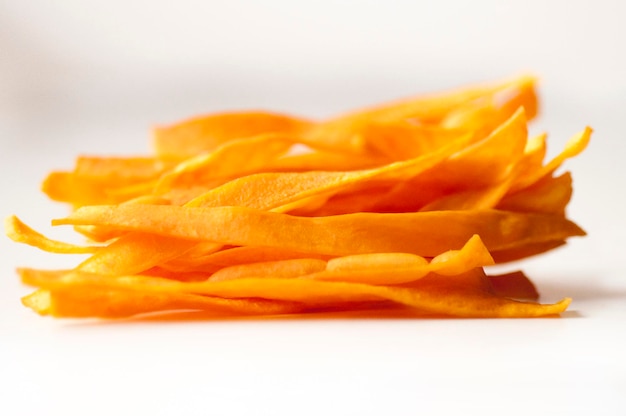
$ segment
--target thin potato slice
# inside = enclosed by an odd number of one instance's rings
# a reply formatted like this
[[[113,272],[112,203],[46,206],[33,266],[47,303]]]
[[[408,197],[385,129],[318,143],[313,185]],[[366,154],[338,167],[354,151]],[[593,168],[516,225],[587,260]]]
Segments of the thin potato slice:
[[[392,122],[400,120],[413,119],[417,120],[423,124],[439,124],[454,110],[465,104],[484,97],[488,97],[503,91],[508,91],[507,96],[511,99],[517,96],[527,97],[522,103],[529,118],[533,118],[537,111],[537,101],[534,92],[535,78],[531,76],[521,76],[512,79],[479,85],[475,85],[459,89],[452,90],[441,93],[411,98],[377,106],[373,108],[359,111],[350,115],[341,117],[337,120],[343,120],[357,118],[365,118],[374,120],[378,122]],[[519,107],[515,105],[514,112]]]
[[[71,172],[56,171],[48,175],[42,186],[43,191],[53,200],[70,203],[75,206],[109,203],[119,203],[140,196],[152,190],[156,179],[170,168],[171,164],[152,158],[89,157],[83,156],[77,159],[75,169]]]
[[[237,265],[226,267],[213,274],[209,279],[213,282],[225,281],[244,278],[252,276],[256,278],[270,277],[273,278],[292,278],[299,277],[322,271],[326,268],[327,262],[319,259],[305,258],[284,260]]]
[[[464,147],[467,143],[468,137],[461,137],[435,152],[402,162],[397,162],[370,170],[347,172],[320,172],[265,174],[252,175],[232,181],[219,188],[212,190],[188,203],[189,207],[241,206],[263,209],[273,209],[309,197],[330,192],[337,192],[346,187],[374,180],[395,180],[411,178],[437,165]]]
[[[492,210],[478,211],[441,211],[417,213],[395,214],[364,213],[312,218],[298,217],[240,207],[197,208],[170,206],[149,206],[122,205],[116,206],[83,207],[63,219],[53,220],[53,225],[105,225],[131,231],[154,234],[155,241],[161,241],[161,236],[188,240],[190,245],[194,241],[209,241],[221,244],[244,246],[261,246],[283,248],[298,251],[332,255],[342,255],[384,252],[404,252],[431,257],[450,249],[459,249],[473,234],[478,234],[490,251],[495,251],[520,247],[530,244],[563,239],[571,236],[584,235],[584,231],[563,217],[555,215],[516,213]],[[176,240],[169,244],[177,245]]]
[[[509,189],[512,182],[509,178],[499,183],[479,189],[473,189],[452,193],[427,204],[418,210],[422,212],[429,211],[456,210],[484,210],[496,207],[501,200],[506,194]]]
[[[354,157],[329,151],[317,150],[319,149],[311,150],[306,147],[300,151],[294,146],[295,150],[283,157],[271,161],[258,172],[296,172],[319,171],[352,171],[376,168],[388,163],[389,160],[378,157]]]
[[[49,174],[44,181],[42,185],[42,191],[51,199],[55,201],[71,203],[75,207],[94,204],[107,204],[123,202],[123,198],[114,196],[109,193],[110,185],[91,179],[78,177],[70,172],[63,172],[57,171]]]
[[[506,196],[497,205],[498,209],[521,212],[529,212],[559,214],[564,215],[566,206],[570,200],[573,191],[571,174],[567,172],[557,177],[545,177],[529,187]]]
[[[570,299],[563,299],[555,304],[547,305],[509,300],[496,295],[472,282],[485,280],[485,275],[481,269],[475,269],[465,274],[458,276],[431,275],[408,286],[381,286],[342,282],[328,282],[306,279],[276,279],[272,278],[252,279],[239,279],[221,282],[191,283],[172,282],[166,279],[139,276],[110,278],[81,273],[72,273],[42,286],[52,293],[62,293],[69,287],[77,288],[72,293],[82,294],[81,287],[133,292],[140,294],[194,294],[229,299],[262,299],[291,302],[311,307],[349,302],[360,302],[380,300],[388,300],[427,312],[462,317],[532,317],[553,315],[563,312],[570,303]],[[130,308],[123,312],[141,313]],[[57,307],[62,310],[63,299]]]
[[[528,139],[523,155],[520,158],[515,169],[514,175],[515,177],[512,187],[513,189],[518,185],[515,183],[530,175],[535,171],[542,168],[544,159],[547,151],[546,134],[541,134]]]
[[[501,122],[507,119],[520,107],[524,108],[529,118],[533,118],[537,110],[537,100],[534,91],[535,78],[526,76],[487,85],[481,85],[430,96],[423,96],[388,104],[339,117],[310,127],[303,135],[303,140],[317,147],[342,152],[362,155],[373,154],[383,149],[383,154],[389,154],[385,143],[387,135],[373,134],[368,129],[375,124],[389,125],[411,120],[420,125],[440,125],[445,128],[453,126],[471,132],[476,123],[457,122],[444,125],[444,119],[461,106],[482,98],[487,98],[499,101],[491,115],[497,114],[497,121],[484,120],[489,124],[481,127],[481,134],[487,134]]]
[[[76,269],[85,272],[107,275],[121,275],[123,271],[129,274],[138,273],[146,270],[172,259],[197,245],[191,241],[183,241],[157,235],[144,233],[131,233],[113,242],[78,265]]]
[[[479,136],[483,136],[493,131],[521,108],[525,110],[531,119],[537,113],[537,100],[533,82],[523,81],[516,85],[510,85],[489,95],[483,96],[459,106],[448,113],[442,122],[442,126],[449,128],[461,128],[473,131]]]
[[[520,110],[484,139],[469,146],[433,168],[405,181],[400,181],[383,196],[368,210],[380,212],[407,212],[423,210],[478,208],[478,209],[491,208],[509,188],[516,165],[521,157],[527,141],[526,117],[524,111]]]
[[[330,281],[340,281],[362,283],[378,285],[396,285],[416,281],[431,273],[436,273],[440,275],[461,275],[475,268],[493,264],[493,259],[479,237],[475,235],[459,250],[451,250],[434,257],[430,263],[423,257],[407,253],[381,253],[354,255],[336,258],[328,261],[327,270],[304,277],[312,279]]]
[[[73,173],[82,177],[105,178],[110,181],[117,181],[136,182],[155,178],[171,167],[171,164],[156,158],[150,157],[108,157],[86,156],[81,156],[77,158],[75,167]]]
[[[181,160],[192,157],[204,152],[210,152],[229,141],[271,133],[298,134],[308,128],[312,123],[306,120],[284,115],[265,112],[234,112],[230,113],[213,114],[188,120],[168,127],[159,127],[154,129],[154,143],[157,155],[163,160]]]
[[[95,287],[83,287],[49,291],[40,289],[22,299],[23,304],[43,316],[82,318],[86,317],[107,318],[124,318],[144,313],[180,310],[200,310],[210,312],[216,316],[245,315],[268,315],[297,313],[304,310],[303,306],[292,302],[276,301],[260,299],[229,299],[180,293],[162,293],[104,289]]]
[[[99,246],[81,246],[50,239],[39,233],[28,226],[15,216],[9,216],[5,221],[5,234],[15,242],[24,243],[33,246],[45,251],[62,254],[86,254],[93,253],[102,248]]]
[[[566,147],[562,152],[540,169],[537,169],[533,171],[526,176],[520,178],[511,191],[512,192],[528,187],[545,177],[552,174],[566,159],[574,157],[581,153],[588,145],[591,137],[592,129],[587,126],[583,131],[575,135],[566,143]]]
[[[273,134],[266,134],[248,138],[238,139],[225,143],[209,153],[202,154],[188,159],[176,166],[174,170],[162,176],[156,186],[156,193],[166,193],[170,188],[187,187],[201,185],[217,179],[243,176],[261,170],[272,161],[287,153],[292,146],[297,143],[294,139],[288,136]]]
[[[180,256],[160,266],[169,270],[183,272],[207,272],[214,273],[218,268],[256,263],[273,262],[297,259],[309,258],[315,258],[321,260],[327,260],[330,256],[317,255],[279,248],[252,246],[228,248],[216,252],[201,254],[193,253],[199,245]]]

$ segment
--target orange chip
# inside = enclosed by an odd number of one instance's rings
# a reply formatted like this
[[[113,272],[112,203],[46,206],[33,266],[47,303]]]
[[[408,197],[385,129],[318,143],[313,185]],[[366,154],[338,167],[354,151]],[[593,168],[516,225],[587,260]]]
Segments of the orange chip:
[[[96,252],[101,247],[95,246],[82,246],[70,244],[63,242],[49,239],[43,235],[30,228],[15,216],[10,216],[5,221],[5,231],[7,236],[16,242],[23,243],[36,247],[42,250],[55,253],[76,254],[84,254]]]
[[[167,160],[180,160],[195,156],[204,152],[210,152],[227,142],[238,139],[247,138],[263,134],[274,133],[296,134],[306,129],[312,124],[308,121],[284,115],[262,112],[234,112],[208,115],[204,117],[200,117],[167,127],[159,127],[154,130],[154,142],[157,154],[161,158]]]
[[[350,302],[362,302],[386,300],[412,307],[424,312],[463,317],[529,317],[553,315],[563,312],[571,302],[568,298],[551,305],[515,301],[496,295],[482,286],[485,276],[481,269],[476,269],[458,276],[432,275],[408,286],[382,286],[342,282],[326,282],[308,279],[287,279],[265,278],[240,279],[218,282],[184,283],[163,279],[141,276],[113,278],[105,278],[95,275],[72,273],[43,285],[51,293],[73,293],[78,296],[78,309],[73,302],[57,301],[57,315],[77,316],[81,310],[81,297],[93,290],[96,294],[117,293],[129,293],[130,301],[122,306],[119,311],[105,312],[111,315],[126,316],[138,313],[136,309],[142,302],[135,306],[132,301],[153,294],[158,300],[193,294],[234,300],[243,299],[263,299],[299,305],[310,308]],[[46,309],[50,302],[43,300],[35,309],[50,313]],[[107,306],[87,306],[100,311]],[[63,312],[63,306],[68,306],[71,312]],[[24,302],[33,304],[28,296]],[[203,309],[203,305],[197,305],[194,309]],[[70,291],[71,286],[78,290]],[[135,293],[137,297],[133,298],[131,293]],[[151,306],[150,311],[157,309]]]
[[[531,244],[584,235],[584,231],[570,221],[558,215],[507,212],[494,210],[472,211],[442,211],[396,214],[360,213],[326,217],[306,218],[240,207],[199,208],[195,207],[118,205],[110,206],[82,207],[66,218],[53,220],[53,224],[88,225],[102,225],[146,233],[137,240],[147,239],[150,234],[156,250],[165,250],[163,237],[173,237],[172,245],[191,246],[194,241],[208,241],[220,244],[285,248],[292,250],[331,255],[342,255],[384,252],[405,252],[425,256],[435,256],[444,251],[459,248],[474,234],[479,234],[490,252],[521,247]]]
[[[23,303],[40,314],[58,317],[70,317],[74,318],[87,317],[112,318],[122,318],[144,313],[174,310],[199,310],[211,312],[216,316],[233,315],[268,315],[297,313],[303,311],[304,307],[298,303],[255,299],[226,299],[214,297],[176,293],[159,293],[104,289],[89,287],[49,291],[41,289],[23,298]]]

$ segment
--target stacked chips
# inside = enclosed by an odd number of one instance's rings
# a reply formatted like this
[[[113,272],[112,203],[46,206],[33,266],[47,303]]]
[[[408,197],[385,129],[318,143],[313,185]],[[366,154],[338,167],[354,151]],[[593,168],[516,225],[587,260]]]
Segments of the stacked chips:
[[[13,239],[56,253],[92,253],[72,270],[18,269],[23,282],[39,288],[22,302],[41,314],[62,317],[124,317],[142,313],[175,310],[200,310],[217,315],[264,315],[408,307],[420,313],[472,317],[526,317],[558,314],[568,308],[569,298],[548,306],[536,303],[537,291],[522,273],[487,277],[484,266],[520,259],[563,245],[567,238],[585,233],[564,215],[573,189],[570,173],[554,174],[564,160],[581,152],[589,142],[590,128],[574,136],[556,158],[545,162],[546,135],[528,138],[527,123],[538,111],[533,77],[520,78],[405,100],[318,122],[266,112],[223,113],[200,117],[155,131],[155,155],[146,157],[79,157],[72,171],[52,172],[42,185],[49,198],[71,204],[74,210],[67,218],[53,220],[54,225],[70,225],[93,241],[92,245],[79,246],[48,239],[12,216],[6,220],[7,234]]]

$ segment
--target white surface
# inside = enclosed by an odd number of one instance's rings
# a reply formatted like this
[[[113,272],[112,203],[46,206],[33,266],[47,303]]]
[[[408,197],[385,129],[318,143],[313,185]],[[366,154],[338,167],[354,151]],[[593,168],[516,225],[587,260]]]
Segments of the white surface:
[[[20,265],[47,268],[70,266],[76,259],[43,254],[0,237],[0,415],[221,414],[299,415],[440,414],[517,414],[626,415],[626,289],[624,195],[624,111],[626,107],[624,3],[620,1],[522,2],[477,1],[407,2],[265,2],[177,2],[175,9],[166,1],[52,2],[3,2],[0,7],[0,215],[16,214],[37,228],[59,238],[71,237],[66,231],[48,228],[49,218],[65,215],[66,208],[48,201],[38,192],[39,182],[48,170],[69,167],[77,153],[120,154],[148,152],[148,126],[211,110],[260,107],[318,117],[378,101],[531,69],[543,78],[544,116],[535,128],[551,132],[551,154],[571,135],[589,123],[596,131],[588,152],[565,165],[574,172],[575,194],[568,214],[588,231],[588,238],[574,240],[565,249],[519,264],[537,283],[547,302],[566,295],[575,298],[569,312],[557,319],[521,320],[395,319],[180,321],[102,322],[42,319],[20,305],[19,297],[29,291],[18,283],[13,269]]]

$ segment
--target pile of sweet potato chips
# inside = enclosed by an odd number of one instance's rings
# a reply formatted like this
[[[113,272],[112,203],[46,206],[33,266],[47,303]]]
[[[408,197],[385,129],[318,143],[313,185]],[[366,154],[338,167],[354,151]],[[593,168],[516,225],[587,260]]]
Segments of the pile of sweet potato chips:
[[[42,186],[49,198],[73,205],[69,217],[53,220],[53,225],[71,225],[93,242],[82,246],[51,240],[28,227],[15,216],[6,219],[7,234],[14,240],[55,253],[87,253],[91,255],[71,270],[19,269],[23,282],[39,288],[22,302],[42,315],[62,317],[125,317],[141,313],[178,310],[200,310],[220,315],[265,315],[390,308],[413,308],[421,313],[465,317],[531,317],[557,314],[568,308],[569,298],[554,304],[539,304],[533,284],[520,272],[497,276],[485,275],[484,266],[525,258],[563,245],[568,237],[585,235],[564,213],[573,189],[570,173],[554,174],[564,160],[581,152],[590,140],[589,127],[573,137],[558,156],[545,162],[546,135],[528,138],[527,123],[538,112],[534,78],[525,77],[395,102],[319,122],[266,112],[216,113],[155,130],[153,157],[79,157],[72,171],[51,172]]]

